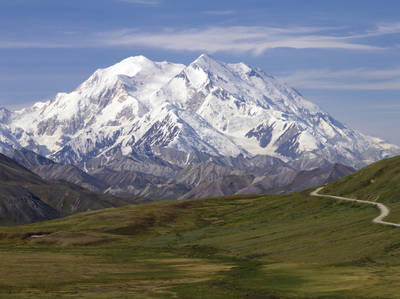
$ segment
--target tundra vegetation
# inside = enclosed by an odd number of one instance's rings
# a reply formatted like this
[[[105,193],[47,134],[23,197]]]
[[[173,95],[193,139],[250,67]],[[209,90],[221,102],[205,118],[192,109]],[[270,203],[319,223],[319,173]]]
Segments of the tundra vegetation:
[[[280,298],[285,297],[308,298],[312,297],[325,298],[385,298],[396,297],[400,288],[400,238],[399,229],[371,223],[378,211],[372,206],[308,196],[311,189],[288,195],[245,195],[204,199],[158,202],[87,212],[59,219],[22,226],[2,227],[0,235],[0,298],[245,298]]]

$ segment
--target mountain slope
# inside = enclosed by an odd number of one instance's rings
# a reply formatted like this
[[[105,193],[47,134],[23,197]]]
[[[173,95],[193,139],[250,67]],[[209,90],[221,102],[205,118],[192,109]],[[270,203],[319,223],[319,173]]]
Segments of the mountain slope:
[[[177,182],[172,178],[166,178],[144,173],[132,171],[117,171],[105,168],[102,168],[91,172],[91,176],[103,182],[107,183],[109,187],[105,191],[106,193],[121,196],[126,196],[133,195],[138,196],[152,200],[159,200],[174,199],[190,190],[190,186],[186,184]]]
[[[9,126],[11,114],[13,113],[8,110],[4,108],[0,107],[0,152],[5,152],[13,148],[17,148],[19,147],[19,143],[13,135]]]
[[[31,222],[51,219],[59,217],[60,213],[54,208],[38,197],[30,191],[28,186],[43,185],[43,181],[37,176],[21,166],[17,164],[12,160],[0,154],[0,225],[7,225],[19,223],[27,223]]]
[[[340,164],[333,164],[326,167],[313,169],[306,171],[284,170],[280,174],[253,177],[255,176],[234,175],[224,176],[213,181],[200,184],[187,193],[181,196],[180,199],[200,198],[216,196],[220,196],[236,194],[260,194],[283,193],[290,193],[299,191],[316,186],[322,185],[329,182],[343,177],[355,171],[354,169]]]
[[[94,193],[73,184],[61,181],[46,181],[30,171],[4,155],[0,154],[0,224],[5,225],[27,223],[51,219],[68,215],[79,212],[131,204],[137,202],[138,198],[120,198],[109,195]]]
[[[251,184],[254,179],[254,176],[248,176],[228,175],[211,182],[206,182],[199,185],[187,193],[183,195],[180,199],[204,198],[217,196],[232,195]]]
[[[107,189],[109,185],[100,180],[97,179],[75,166],[71,165],[64,165],[56,163],[53,161],[37,154],[29,150],[23,148],[21,149],[15,149],[5,152],[7,156],[26,168],[38,175],[45,180],[60,180],[76,184],[91,191],[102,192]]]
[[[3,140],[33,150],[58,162],[77,165],[82,169],[93,170],[100,167],[106,167],[117,170],[116,162],[127,157],[126,161],[132,161],[130,170],[159,175],[164,175],[179,164],[190,161],[191,153],[195,152],[207,154],[212,157],[242,157],[249,159],[258,156],[271,156],[296,165],[310,166],[310,161],[338,162],[355,167],[359,167],[382,158],[400,152],[399,147],[388,144],[379,139],[366,136],[343,125],[292,89],[260,70],[241,63],[229,64],[217,61],[206,55],[202,55],[188,66],[164,62],[154,62],[142,56],[128,58],[108,68],[98,70],[75,90],[69,94],[60,93],[50,101],[37,103],[31,107],[7,115],[6,120],[0,122],[5,129],[1,132]],[[184,157],[163,161],[163,148],[184,153]]]
[[[318,168],[311,170],[298,172],[291,183],[283,188],[280,189],[287,193],[296,192],[305,189],[316,186],[322,185],[341,178],[355,172],[355,169],[347,166],[336,163],[323,168]]]
[[[41,156],[29,150],[23,148],[21,149],[16,149],[6,152],[7,156],[46,180],[59,180],[75,184],[92,191],[101,192],[118,196],[138,196],[152,200],[159,200],[172,199],[176,198],[190,190],[192,184],[185,183],[183,179],[175,180],[171,178],[157,176],[136,171],[122,170],[114,170],[106,168],[98,168],[88,173],[73,165],[68,164],[63,165]]]

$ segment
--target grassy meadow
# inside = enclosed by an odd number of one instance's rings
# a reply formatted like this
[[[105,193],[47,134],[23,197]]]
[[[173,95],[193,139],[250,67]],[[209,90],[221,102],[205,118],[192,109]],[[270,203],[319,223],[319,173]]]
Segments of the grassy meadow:
[[[370,165],[356,172],[338,180],[330,182],[322,191],[321,193],[331,194],[372,201],[377,201],[383,203],[390,208],[391,212],[385,220],[400,223],[400,155],[392,158],[381,160]]]
[[[196,200],[157,202],[78,214],[66,218],[22,226],[0,228],[0,298],[341,298],[396,298],[400,292],[400,229],[374,224],[370,221],[378,212],[375,207],[308,196],[309,190],[289,195],[248,196],[236,196]]]

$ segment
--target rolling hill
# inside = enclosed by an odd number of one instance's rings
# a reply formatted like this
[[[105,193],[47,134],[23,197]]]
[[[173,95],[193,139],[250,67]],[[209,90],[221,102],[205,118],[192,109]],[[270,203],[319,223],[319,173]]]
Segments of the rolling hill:
[[[391,213],[387,218],[387,220],[398,220],[400,215],[400,156],[396,156],[388,159],[384,159],[369,165],[360,170],[338,180],[331,182],[323,189],[321,193],[338,195],[358,199],[381,202],[385,204],[391,209]]]
[[[283,195],[238,195],[212,198],[159,202],[82,213],[64,218],[18,227],[1,227],[0,232],[0,246],[2,258],[0,262],[0,297],[5,298],[47,297],[70,298],[235,298],[397,298],[400,287],[400,229],[372,223],[378,212],[373,206],[310,196],[310,189],[298,193]],[[325,191],[337,195],[332,188],[336,186],[339,193],[358,192],[366,188],[365,179],[375,179],[376,193],[389,194],[386,190],[396,182],[398,157],[376,163],[344,178],[328,184]]]

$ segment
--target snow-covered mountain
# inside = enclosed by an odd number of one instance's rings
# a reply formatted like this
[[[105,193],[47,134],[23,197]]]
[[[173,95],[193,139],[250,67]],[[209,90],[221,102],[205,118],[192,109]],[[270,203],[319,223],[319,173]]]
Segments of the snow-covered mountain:
[[[19,148],[19,143],[13,135],[9,126],[10,116],[13,113],[4,108],[0,107],[0,152],[5,152],[13,148]]]
[[[400,152],[400,148],[375,138],[364,135],[343,125],[297,92],[261,70],[242,63],[226,64],[203,54],[188,66],[166,62],[154,62],[142,56],[130,57],[106,69],[100,69],[71,93],[59,93],[50,101],[37,103],[29,108],[11,113],[0,109],[0,150],[6,151],[10,146],[26,147],[60,162],[79,165],[83,168],[101,166],[124,157],[130,157],[139,164],[149,158],[160,167],[166,164],[179,165],[190,163],[194,153],[201,153],[209,160],[225,157],[241,157],[250,159],[256,156],[271,156],[286,161],[296,161],[300,165],[308,165],[303,161],[320,160],[341,163],[357,167]],[[168,159],[163,155],[169,150]]]

